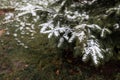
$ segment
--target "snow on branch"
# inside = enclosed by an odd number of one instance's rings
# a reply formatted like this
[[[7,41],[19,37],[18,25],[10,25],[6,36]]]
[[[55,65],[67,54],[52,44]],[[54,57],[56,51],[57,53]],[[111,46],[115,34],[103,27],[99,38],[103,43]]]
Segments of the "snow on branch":
[[[86,54],[84,54],[82,59],[84,60],[82,61],[86,61],[89,56],[91,56],[95,65],[97,65],[99,62],[99,58],[103,59],[104,58],[102,53],[102,49],[101,49],[100,45],[97,40],[89,39],[91,40],[87,40],[87,44],[85,44],[84,53]]]
[[[15,30],[13,36],[14,36],[16,41],[21,45],[25,46],[25,44],[21,42],[19,38],[18,40],[18,36],[22,35],[21,38],[23,38],[25,34],[26,35],[31,37],[31,39],[34,39],[34,36],[36,32],[36,28],[37,30],[39,29],[40,33],[47,34],[48,34],[48,38],[50,38],[54,36],[57,37],[59,37],[58,47],[60,47],[65,41],[69,41],[67,42],[72,44],[73,40],[78,40],[80,44],[84,45],[83,46],[83,50],[80,52],[84,52],[83,57],[83,61],[85,61],[88,59],[86,58],[92,57],[92,59],[95,65],[99,64],[99,60],[104,58],[103,54],[102,54],[104,49],[101,47],[99,41],[94,33],[97,29],[98,32],[101,32],[96,36],[100,35],[99,36],[103,37],[107,34],[105,33],[111,33],[111,31],[107,28],[105,27],[103,28],[97,24],[91,23],[89,23],[89,20],[91,16],[86,12],[83,10],[76,9],[76,7],[73,7],[73,5],[76,6],[75,3],[70,3],[73,4],[69,6],[68,3],[66,6],[66,4],[69,0],[30,0],[23,0],[24,2],[19,5],[19,3],[15,5],[17,5],[17,6],[15,10],[16,12],[12,14],[9,13],[5,18],[4,20],[8,21],[12,19],[10,18],[15,18],[11,21],[15,20],[15,24],[14,26]],[[96,0],[89,1],[85,0],[83,0],[83,3],[92,5],[91,4],[95,2]],[[120,11],[120,10],[119,6],[118,8],[112,8],[115,10]],[[59,1],[59,4],[54,6],[52,5]],[[119,27],[118,24],[113,25],[117,27]],[[108,12],[112,10],[111,8]],[[18,33],[20,34],[17,34]]]

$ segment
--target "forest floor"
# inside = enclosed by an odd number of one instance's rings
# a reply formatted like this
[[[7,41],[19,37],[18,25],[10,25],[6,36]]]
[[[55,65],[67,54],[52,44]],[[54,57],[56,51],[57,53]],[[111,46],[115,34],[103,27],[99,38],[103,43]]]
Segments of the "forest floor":
[[[78,61],[77,63],[69,59],[64,62],[61,62],[61,60],[57,58],[53,58],[53,56],[46,56],[42,59],[38,53],[37,54],[33,53],[25,53],[25,51],[24,51],[15,50],[10,53],[1,53],[0,56],[0,80],[120,80],[120,61],[110,61],[108,62],[104,65],[102,65],[96,68],[92,66],[88,66],[90,65],[82,62],[80,62]]]

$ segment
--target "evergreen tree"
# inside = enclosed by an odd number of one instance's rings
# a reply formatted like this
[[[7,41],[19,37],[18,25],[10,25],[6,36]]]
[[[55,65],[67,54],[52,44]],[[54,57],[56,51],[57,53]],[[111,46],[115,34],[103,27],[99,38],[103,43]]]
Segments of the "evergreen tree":
[[[119,50],[120,48],[120,1],[118,0],[24,0],[18,1],[20,0],[12,2],[11,0],[9,3],[12,7],[9,8],[15,9],[15,12],[10,12],[6,14],[5,13],[5,17],[1,23],[1,25],[14,23],[15,24],[11,26],[13,29],[11,30],[15,32],[14,33],[13,35],[18,44],[24,46],[26,49],[30,46],[26,45],[29,44],[31,40],[35,39],[35,35],[39,32],[44,34],[48,34],[48,38],[54,37],[54,35],[57,39],[59,38],[57,47],[64,47],[63,44],[65,43],[69,44],[73,44],[72,49],[74,54],[78,56],[82,56],[82,60],[85,61],[91,59],[95,65],[98,65],[101,61],[105,61],[109,60],[110,57],[115,54],[120,54]],[[10,31],[10,26],[6,26],[7,34],[9,35]],[[24,44],[25,40],[27,44]]]

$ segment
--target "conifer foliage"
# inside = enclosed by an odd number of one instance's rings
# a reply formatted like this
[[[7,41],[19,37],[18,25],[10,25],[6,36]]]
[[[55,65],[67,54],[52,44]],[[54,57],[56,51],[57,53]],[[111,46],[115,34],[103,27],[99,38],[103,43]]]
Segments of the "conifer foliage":
[[[35,38],[34,36],[36,33],[36,29],[38,30],[39,28],[39,32],[44,34],[48,34],[48,38],[50,38],[54,36],[59,38],[58,44],[59,45],[55,47],[64,47],[61,45],[67,41],[70,45],[72,43],[77,44],[73,47],[76,51],[78,48],[80,56],[82,53],[82,60],[85,61],[92,59],[93,63],[97,65],[111,55],[115,53],[119,54],[120,44],[120,1],[118,0],[23,0],[19,1],[13,1],[15,2],[10,1],[10,4],[15,10],[14,14],[13,12],[6,13],[3,22],[1,22],[1,25],[6,24],[14,23],[15,24],[11,27],[15,28],[13,36],[18,43],[26,48],[30,47],[20,40],[20,37],[24,39],[25,35],[29,35],[31,40]],[[10,26],[5,28],[8,30],[7,34],[9,35]],[[117,51],[115,49],[116,47]]]

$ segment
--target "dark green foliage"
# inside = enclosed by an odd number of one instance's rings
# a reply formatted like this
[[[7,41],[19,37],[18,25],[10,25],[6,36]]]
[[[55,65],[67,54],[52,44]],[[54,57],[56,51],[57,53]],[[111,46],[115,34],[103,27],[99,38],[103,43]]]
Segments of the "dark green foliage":
[[[102,37],[100,36],[101,32],[100,30],[96,29],[91,29],[93,35],[99,40],[100,46],[104,49],[110,49],[110,51],[106,53],[105,52],[101,53],[104,55],[104,59],[98,59],[101,63],[101,65],[96,65],[96,67],[90,62],[94,62],[89,54],[89,58],[87,58],[86,62],[83,62],[81,58],[82,58],[83,54],[81,51],[83,50],[83,44],[78,42],[80,41],[79,40],[75,38],[72,43],[68,43],[66,39],[63,44],[60,48],[56,47],[58,43],[59,39],[57,37],[51,36],[53,37],[48,39],[46,34],[40,34],[40,27],[38,27],[39,24],[45,22],[50,18],[47,11],[36,11],[37,15],[41,16],[43,17],[38,20],[38,22],[34,23],[32,14],[27,14],[26,16],[28,17],[27,21],[34,24],[36,33],[34,35],[35,38],[31,40],[31,36],[29,34],[25,34],[23,39],[21,37],[22,35],[20,30],[16,31],[17,28],[13,26],[18,24],[18,22],[17,21],[7,24],[0,24],[0,28],[4,29],[8,28],[8,30],[11,34],[9,35],[5,34],[1,37],[0,42],[0,80],[119,80],[120,78],[120,27],[116,29],[113,28],[115,28],[114,24],[118,23],[120,26],[120,14],[115,10],[112,8],[119,6],[120,2],[119,0],[98,0],[94,3],[91,5],[85,4],[85,6],[75,6],[74,8],[70,7],[71,4],[77,2],[81,3],[81,2],[85,0],[66,0],[66,1],[65,5],[61,7],[59,13],[64,14],[64,9],[65,11],[66,7],[70,10],[74,11],[78,10],[78,12],[82,12],[86,11],[90,16],[90,18],[88,21],[86,20],[82,23],[91,24],[98,24],[102,29],[105,28],[109,30],[108,32],[106,31]],[[72,28],[79,24],[79,21],[74,20],[72,21],[67,20],[65,16],[58,15],[54,20],[54,22],[55,26],[60,19],[61,19],[61,24],[70,24],[70,28]],[[19,43],[15,40],[15,36],[12,35],[17,32],[18,36],[17,36],[26,46],[27,44],[28,48],[24,48],[24,46],[19,45]],[[53,4],[48,7],[55,7],[61,4],[64,0],[57,0],[59,1]],[[4,16],[0,16],[0,23],[2,23],[2,17]],[[67,36],[71,37],[71,33]],[[63,33],[61,33],[60,36],[61,37]],[[86,39],[82,41],[86,42]],[[25,25],[25,26],[30,27],[30,26]],[[86,30],[86,33],[88,36],[87,32]],[[22,19],[22,17],[19,18]]]
[[[66,47],[64,46],[65,48],[58,48],[54,47],[55,45],[54,46],[53,43],[49,43],[47,38],[45,36],[43,39],[42,35],[38,37],[39,42],[40,40],[44,40],[44,44],[43,41],[39,43],[36,39],[34,42],[34,44],[32,44],[31,48],[25,49],[23,47],[10,45],[11,42],[9,42],[5,45],[8,46],[8,44],[11,48],[11,46],[15,47],[10,50],[6,47],[5,49],[6,55],[5,53],[1,53],[0,56],[0,69],[2,70],[0,73],[0,79],[5,80],[115,80],[113,79],[119,80],[119,75],[120,71],[119,66],[119,61],[117,62],[111,61],[105,65],[100,67],[96,68],[92,65],[89,64],[91,63],[84,63],[82,62],[80,57],[72,57],[74,56],[69,53],[72,53],[73,50],[69,51],[71,44],[66,45]],[[49,40],[54,42],[55,40],[56,39],[52,38]]]

